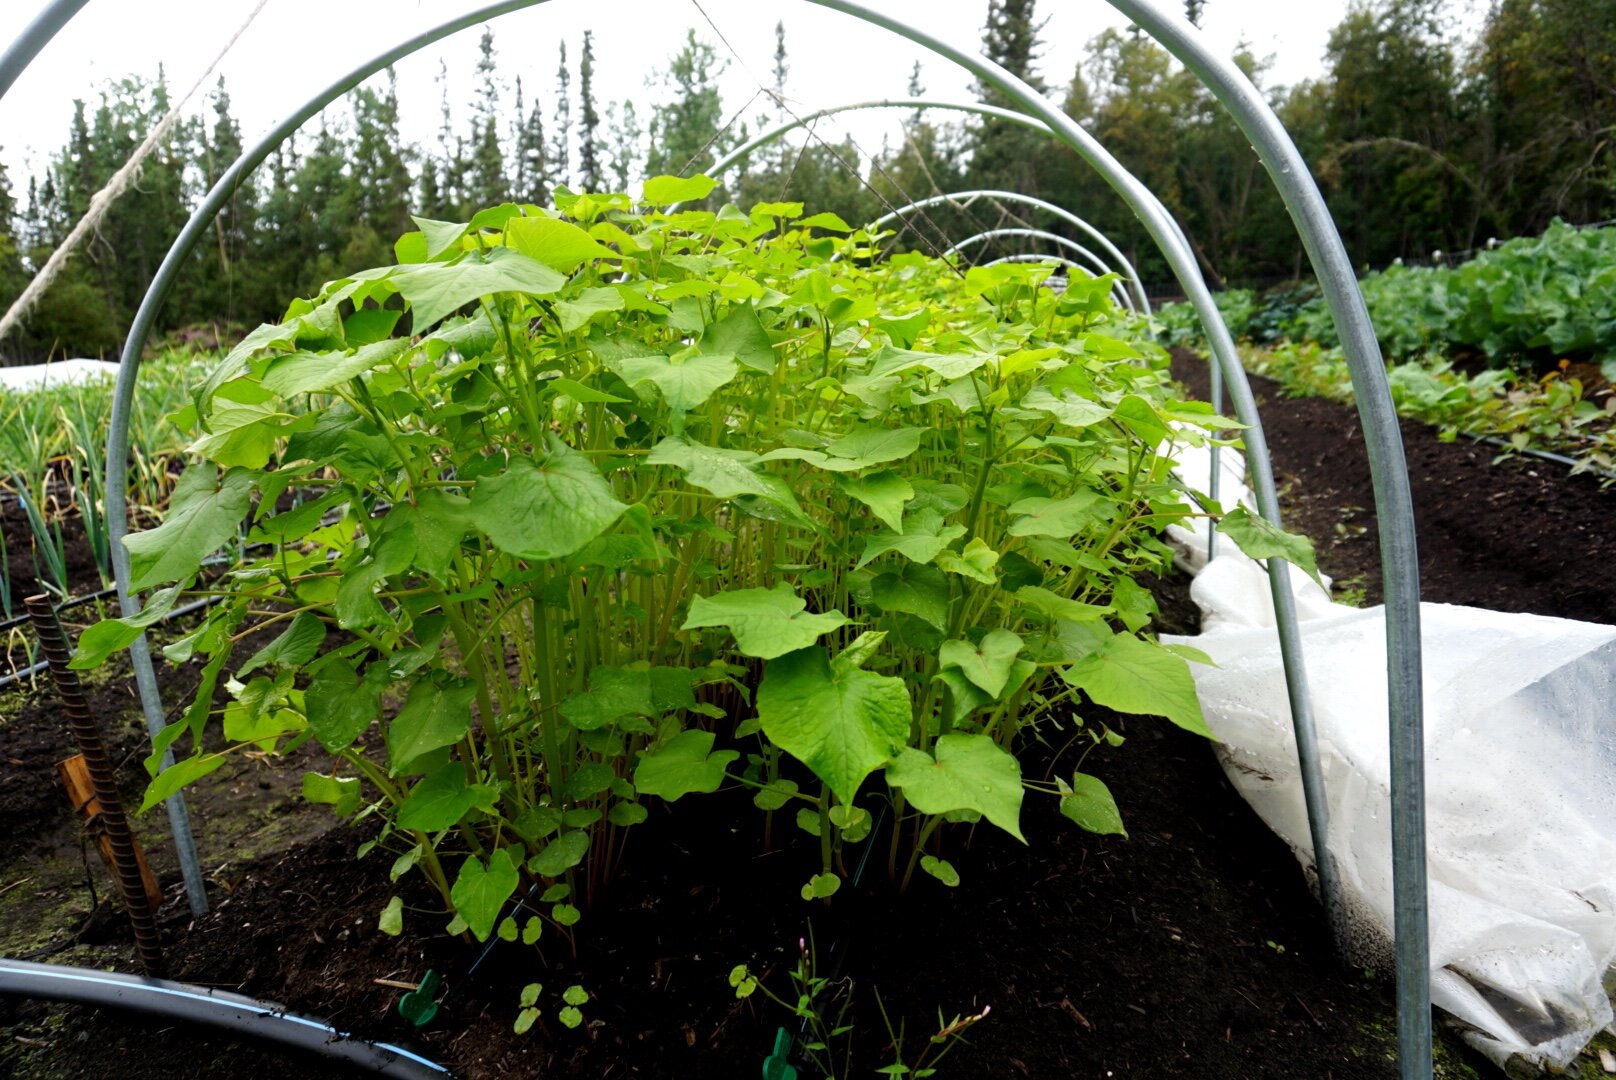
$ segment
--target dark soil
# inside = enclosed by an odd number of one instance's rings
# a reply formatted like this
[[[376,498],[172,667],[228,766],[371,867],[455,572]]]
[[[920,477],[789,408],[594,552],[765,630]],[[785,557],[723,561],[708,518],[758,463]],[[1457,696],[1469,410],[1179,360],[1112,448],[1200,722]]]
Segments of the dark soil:
[[[737,1002],[726,975],[742,962],[788,998],[800,939],[812,934],[819,965],[853,998],[855,1076],[893,1060],[875,998],[906,1031],[910,1057],[944,1016],[992,1010],[942,1065],[943,1077],[1369,1078],[1394,1076],[1390,980],[1334,966],[1315,903],[1292,856],[1227,785],[1206,744],[1161,721],[1093,714],[1128,737],[1124,747],[1092,753],[1083,767],[1109,783],[1131,832],[1127,839],[1094,837],[1066,823],[1049,799],[1028,795],[1025,848],[988,826],[948,841],[963,884],[951,890],[924,876],[900,899],[877,858],[861,888],[845,887],[830,906],[802,902],[797,892],[817,858],[786,820],[775,821],[776,850],[765,852],[760,815],[742,793],[689,798],[634,830],[619,878],[588,907],[573,950],[552,927],[536,949],[499,944],[472,975],[481,947],[443,934],[444,917],[416,874],[391,883],[387,850],[355,859],[364,827],[323,828],[324,810],[295,812],[299,763],[245,759],[192,798],[212,877],[214,912],[193,923],[187,916],[154,819],[145,824],[170,893],[164,927],[175,977],[266,997],[367,1036],[410,1045],[468,1077],[755,1077],[779,1027],[796,1021],[761,994]],[[1616,622],[1616,599],[1591,568],[1611,564],[1613,494],[1536,462],[1492,464],[1488,448],[1439,442],[1428,428],[1404,428],[1415,481],[1426,598]],[[312,1060],[99,1010],[0,1000],[0,1074],[27,1077],[222,1075],[344,1076]],[[1329,402],[1283,400],[1272,383],[1257,383],[1293,526],[1316,537],[1322,567],[1372,602],[1380,595],[1371,498],[1353,413]],[[60,743],[48,698],[0,694],[0,812],[19,839],[0,853],[0,889],[36,874],[44,856],[77,859],[77,835],[49,771]],[[27,909],[53,908],[60,926],[35,943],[63,962],[134,969],[126,928],[107,904],[90,913],[78,869]],[[418,1037],[394,1011],[399,992],[375,980],[416,981],[430,966],[449,984],[442,1016]],[[134,792],[141,735],[131,692],[117,673],[92,688],[118,729]],[[1182,581],[1161,582],[1162,631],[1194,632],[1196,617]],[[1073,768],[1067,733],[1048,731],[1050,746],[1028,754],[1028,774]],[[541,981],[543,1018],[525,1037],[512,1033],[520,987]],[[559,992],[576,982],[591,994],[577,1031],[558,1024]],[[10,900],[34,884],[0,895],[0,952],[22,951]],[[403,937],[379,934],[376,913],[396,893],[408,906]],[[1204,388],[1204,365],[1178,356],[1179,377]],[[273,839],[262,836],[264,818],[295,823]],[[1443,1062],[1438,1076],[1474,1076],[1467,1065]]]
[[[1524,612],[1616,625],[1616,586],[1602,569],[1616,564],[1616,487],[1602,489],[1599,478],[1589,475],[1570,476],[1565,466],[1524,456],[1498,460],[1498,448],[1466,439],[1444,444],[1428,426],[1404,419],[1402,430],[1413,493],[1422,599],[1508,612]],[[1288,398],[1277,382],[1251,375],[1290,528],[1314,538],[1320,568],[1342,587],[1361,589],[1366,603],[1381,602],[1381,575],[1373,492],[1356,410],[1319,398]],[[1208,389],[1206,361],[1192,353],[1175,350],[1172,373],[1203,399]]]

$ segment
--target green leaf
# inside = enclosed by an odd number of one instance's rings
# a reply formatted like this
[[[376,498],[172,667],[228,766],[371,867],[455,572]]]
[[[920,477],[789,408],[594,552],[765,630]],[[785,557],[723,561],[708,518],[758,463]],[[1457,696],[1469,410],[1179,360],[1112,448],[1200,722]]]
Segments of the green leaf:
[[[590,671],[587,691],[572,695],[562,703],[560,711],[580,731],[595,730],[626,717],[654,717],[697,706],[692,690],[694,674],[690,669],[666,666],[623,668],[607,665],[598,665]]]
[[[472,525],[471,502],[463,496],[435,488],[428,488],[417,493],[414,507],[406,518],[406,526],[414,533],[415,545],[413,565],[440,582],[446,581],[449,569],[465,535]]]
[[[400,897],[395,896],[390,898],[388,902],[381,912],[378,919],[378,930],[385,935],[396,937],[401,935],[403,928],[403,903]]]
[[[833,873],[817,873],[800,890],[802,898],[809,901],[816,899],[828,898],[836,893],[841,887],[841,878]]]
[[[931,566],[918,563],[908,563],[899,573],[882,573],[871,581],[872,599],[884,612],[899,612],[915,615],[940,631],[947,628],[950,597],[948,581],[942,572]]]
[[[1098,704],[1126,713],[1163,716],[1186,730],[1215,739],[1205,722],[1187,660],[1157,644],[1147,642],[1127,634],[1116,634],[1083,660],[1061,671],[1061,677]]]
[[[1090,510],[1100,498],[1099,493],[1086,488],[1060,500],[1038,497],[1019,500],[1009,507],[1009,513],[1017,516],[1007,529],[1011,536],[1039,536],[1069,538],[1079,533],[1096,520]]]
[[[838,484],[849,496],[868,506],[874,515],[896,533],[902,533],[904,528],[902,519],[904,504],[914,498],[914,488],[901,476],[891,469],[884,469],[858,477],[837,477]]]
[[[546,877],[558,877],[582,862],[590,843],[588,832],[579,830],[565,833],[559,836],[528,861],[527,868],[532,873]]]
[[[623,310],[626,304],[620,290],[609,286],[583,289],[579,295],[567,300],[558,300],[554,304],[561,330],[565,333],[571,333],[585,326],[598,314]]]
[[[387,673],[383,664],[371,666],[362,680],[353,665],[345,658],[323,663],[305,693],[307,720],[316,737],[328,752],[335,754],[349,747],[378,716],[380,696],[385,686]]]
[[[1127,836],[1118,807],[1108,787],[1098,778],[1077,772],[1070,788],[1062,794],[1059,807],[1061,813],[1085,830],[1098,834]]]
[[[352,353],[299,351],[274,359],[260,381],[262,386],[281,398],[323,391],[342,385],[371,369],[391,362],[411,347],[408,339],[385,339],[362,347]],[[223,413],[222,409],[215,413],[215,418]]]
[[[459,244],[469,228],[465,223],[445,222],[411,215],[412,219],[420,231],[423,242],[424,261],[433,259]]]
[[[1158,447],[1168,438],[1170,431],[1158,412],[1144,399],[1136,395],[1128,395],[1116,406],[1114,416],[1150,447]]]
[[[135,641],[146,628],[163,619],[174,606],[179,592],[179,585],[155,592],[136,617],[124,619],[105,619],[87,628],[81,635],[69,666],[75,670],[88,670],[97,667],[111,654],[127,647]]]
[[[1080,396],[1069,389],[1061,388],[1056,391],[1041,386],[1034,388],[1024,395],[1019,404],[1023,408],[1043,412],[1069,427],[1080,428],[1091,426],[1112,416],[1112,409]]]
[[[1093,605],[1069,599],[1041,586],[1023,586],[1015,591],[1016,599],[1049,618],[1077,622],[1092,622],[1101,619],[1113,610],[1108,606]]]
[[[772,340],[760,320],[755,309],[749,304],[737,304],[720,320],[707,326],[699,345],[700,351],[707,354],[730,357],[749,369],[764,373],[774,372],[776,365],[776,356]]]
[[[147,787],[139,813],[143,813],[162,802],[187,785],[221,767],[227,759],[227,754],[219,753],[195,756],[179,760],[156,776]]]
[[[573,554],[604,533],[627,509],[591,462],[551,435],[549,451],[538,464],[525,458],[514,459],[506,472],[479,483],[471,499],[471,517],[474,524],[502,551],[526,559],[555,559]]]
[[[1002,629],[994,629],[985,634],[978,646],[962,640],[944,641],[939,653],[939,663],[942,668],[957,668],[974,684],[996,699],[1001,695],[1010,677],[1012,667],[1023,646],[1023,640],[1013,632]]]
[[[861,568],[887,552],[898,551],[913,563],[930,563],[950,544],[965,534],[966,526],[959,524],[944,524],[943,516],[935,510],[927,509],[912,513],[906,521],[902,532],[882,532],[868,536],[862,555],[855,568]]]
[[[1254,559],[1280,558],[1297,566],[1322,587],[1313,545],[1308,537],[1284,531],[1262,517],[1252,514],[1242,505],[1225,514],[1219,521],[1219,530],[1229,537],[1245,554]]]
[[[792,652],[768,662],[757,695],[757,710],[765,734],[772,743],[807,765],[844,803],[851,803],[865,777],[886,763],[908,738],[912,715],[911,700],[903,679],[870,673],[852,665],[833,666],[824,649],[814,647]]]
[[[362,795],[360,781],[354,777],[336,777],[324,774],[310,772],[303,775],[301,788],[303,797],[310,803],[331,805],[338,816],[345,818],[354,815],[360,807]]]
[[[1015,757],[997,745],[989,736],[977,734],[947,734],[937,737],[932,754],[906,747],[888,766],[885,774],[889,785],[902,788],[910,804],[925,814],[939,815],[960,810],[975,811],[1025,843],[1018,823],[1023,794],[1020,766]]]
[[[621,258],[617,253],[599,243],[577,225],[557,218],[537,215],[512,218],[504,224],[505,244],[523,254],[565,274],[569,274],[585,262],[601,258]]]
[[[946,572],[967,577],[991,586],[998,580],[993,570],[999,560],[999,555],[979,537],[975,537],[958,553],[948,550],[940,551],[934,561],[936,566]]]
[[[852,228],[840,216],[830,212],[821,212],[794,222],[794,227],[801,228],[815,227],[840,232],[851,232]]]
[[[487,941],[504,906],[519,884],[519,874],[509,848],[499,848],[492,853],[486,865],[475,855],[468,856],[451,890],[451,900],[457,913],[465,921],[478,941]]]
[[[760,472],[753,465],[761,459],[751,451],[727,449],[689,442],[679,436],[668,436],[654,446],[645,461],[653,465],[668,465],[684,470],[686,482],[726,499],[746,494],[768,497],[776,492],[770,483],[774,478]]]
[[[236,678],[241,679],[261,667],[272,666],[298,667],[313,658],[326,636],[325,623],[313,612],[305,611],[294,617],[285,630],[272,641],[250,657],[236,672]]]
[[[732,357],[697,353],[691,355],[670,357],[659,354],[613,360],[607,365],[633,387],[648,381],[659,389],[668,408],[676,413],[685,413],[703,404],[720,388],[735,378],[739,370]]]
[[[688,615],[681,628],[685,630],[714,627],[728,627],[735,637],[737,649],[745,655],[770,660],[814,644],[824,634],[835,630],[851,622],[840,611],[834,610],[818,614],[806,613],[806,604],[787,583],[782,582],[770,589],[754,588],[728,591],[711,597],[692,598]]]
[[[559,291],[566,282],[565,277],[539,261],[507,248],[496,248],[482,255],[470,255],[453,264],[430,263],[410,266],[396,272],[391,279],[411,307],[414,333],[421,334],[464,305],[500,293],[519,293],[535,296],[549,296]]]
[[[633,775],[635,790],[642,795],[656,795],[670,802],[690,793],[713,793],[723,784],[726,767],[740,756],[735,750],[712,752],[715,734],[704,730],[690,729],[679,733],[659,747],[642,755]]]
[[[129,535],[123,540],[131,561],[130,591],[141,591],[151,586],[192,576],[199,570],[203,560],[236,535],[249,510],[255,475],[246,470],[232,469],[221,477],[213,466],[193,464],[183,473],[174,491],[165,520],[157,528]]]
[[[557,1012],[557,1019],[565,1026],[570,1029],[577,1029],[583,1022],[583,1015],[577,1007],[571,1006],[565,1006]]]
[[[704,175],[698,175],[693,177],[661,176],[648,179],[645,183],[642,194],[642,201],[657,206],[666,206],[671,204],[704,199],[717,187],[717,181]]]
[[[409,771],[408,766],[423,755],[440,748],[453,745],[463,739],[470,727],[472,703],[476,693],[476,686],[468,680],[457,679],[444,686],[422,679],[411,687],[407,701],[389,727],[387,736],[389,774],[396,776]]]
[[[907,458],[918,449],[921,439],[929,429],[915,427],[895,428],[874,424],[857,426],[840,439],[825,448],[825,453],[833,457],[857,461],[861,467]]]
[[[399,808],[396,821],[400,829],[431,833],[454,826],[474,808],[492,812],[498,795],[497,790],[489,785],[468,783],[464,763],[450,762],[428,774],[414,786]]]
[[[923,855],[920,864],[922,870],[948,887],[957,887],[961,881],[957,871],[949,861],[930,855]]]

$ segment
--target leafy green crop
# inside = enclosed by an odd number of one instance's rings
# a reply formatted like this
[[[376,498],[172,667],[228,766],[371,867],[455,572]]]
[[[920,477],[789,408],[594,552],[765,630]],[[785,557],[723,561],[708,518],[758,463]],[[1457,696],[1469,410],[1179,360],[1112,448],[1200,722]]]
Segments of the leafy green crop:
[[[345,814],[381,813],[398,874],[419,867],[457,914],[451,928],[487,938],[525,877],[588,890],[612,871],[627,831],[661,806],[736,783],[751,786],[765,815],[792,806],[822,856],[805,895],[828,897],[840,882],[842,849],[871,836],[873,808],[888,804],[888,874],[907,883],[916,868],[958,881],[949,864],[922,850],[942,823],[985,819],[1018,838],[1024,791],[1090,801],[1074,819],[1116,832],[1115,807],[1095,806],[1095,785],[1027,781],[1015,756],[1030,728],[1073,722],[1084,698],[1205,732],[1185,659],[1142,635],[1152,604],[1133,576],[1168,564],[1161,528],[1201,510],[1171,475],[1173,448],[1223,426],[1203,404],[1175,400],[1162,353],[1109,306],[1110,279],[1074,280],[1063,297],[1037,287],[1044,269],[1008,265],[959,274],[917,255],[870,266],[874,236],[786,204],[665,214],[617,195],[563,196],[559,213],[506,204],[463,224],[426,221],[398,242],[399,263],[341,278],[250,335],[195,388],[196,454],[163,525],[129,539],[136,581],[170,604],[245,516],[276,551],[232,568],[205,623],[166,652],[205,660],[199,693],[150,758],[188,735],[192,753],[149,786],[148,807],[241,747],[286,748],[315,738],[331,756],[331,773],[311,775],[305,792]],[[110,621],[85,634],[77,663],[87,667],[128,642],[132,625]],[[646,186],[653,203],[705,196],[711,180],[663,178]],[[240,642],[267,629],[280,635],[247,658]],[[217,720],[227,748],[207,751],[200,734]],[[558,902],[548,920],[565,931],[579,912]]]

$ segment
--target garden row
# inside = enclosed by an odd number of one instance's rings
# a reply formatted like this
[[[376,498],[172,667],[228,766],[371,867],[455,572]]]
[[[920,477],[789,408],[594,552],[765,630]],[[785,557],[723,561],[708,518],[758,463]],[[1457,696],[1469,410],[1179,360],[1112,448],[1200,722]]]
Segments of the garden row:
[[[1386,356],[1394,399],[1401,414],[1439,427],[1449,438],[1461,433],[1498,439],[1509,449],[1553,452],[1573,458],[1576,470],[1616,471],[1616,398],[1609,379],[1616,370],[1616,228],[1576,229],[1556,222],[1543,236],[1507,241],[1454,268],[1397,266],[1366,276],[1361,285]],[[1290,286],[1259,296],[1246,289],[1218,293],[1217,304],[1235,337],[1255,348],[1241,352],[1248,368],[1276,379],[1291,392],[1348,401],[1352,395],[1347,365],[1327,311],[1314,286]],[[1160,311],[1165,338],[1174,345],[1200,345],[1199,325],[1188,305],[1177,304]]]
[[[424,876],[444,913],[406,911],[402,891],[377,907],[382,931],[571,941],[591,899],[623,865],[630,831],[670,803],[736,786],[751,791],[764,831],[804,834],[801,900],[828,900],[867,867],[904,893],[920,874],[952,887],[960,877],[949,857],[980,820],[1019,840],[1024,792],[1048,796],[1076,825],[1105,834],[1124,828],[1106,785],[1078,768],[1042,781],[1024,775],[1018,757],[1033,740],[1119,746],[1118,734],[1081,716],[1092,707],[1161,717],[1206,735],[1189,670],[1195,650],[1160,646],[1147,632],[1156,604],[1139,579],[1169,565],[1162,528],[1217,509],[1172,477],[1173,450],[1225,425],[1204,404],[1181,400],[1147,327],[1112,308],[1109,277],[1074,281],[1060,297],[1037,285],[1048,269],[1010,265],[959,272],[917,255],[872,264],[873,236],[792,203],[674,213],[649,208],[707,196],[711,180],[663,178],[647,183],[644,206],[618,195],[561,197],[562,215],[506,204],[464,223],[422,222],[398,242],[399,263],[342,277],[249,336],[202,379],[176,421],[199,432],[163,524],[129,538],[135,588],[154,591],[139,619],[105,621],[83,634],[76,666],[93,668],[173,607],[200,595],[220,599],[200,625],[164,650],[170,660],[202,664],[197,694],[156,745],[182,754],[147,790],[147,806],[242,754],[320,745],[327,764],[304,777],[304,794],[347,818],[382,819],[367,847]],[[522,994],[521,1027],[546,1014],[581,1023],[577,985],[543,994],[537,982]],[[198,586],[203,560],[238,537],[243,519],[267,549]],[[1258,557],[1297,548],[1235,510],[1224,531]],[[247,656],[237,643],[275,635]]]

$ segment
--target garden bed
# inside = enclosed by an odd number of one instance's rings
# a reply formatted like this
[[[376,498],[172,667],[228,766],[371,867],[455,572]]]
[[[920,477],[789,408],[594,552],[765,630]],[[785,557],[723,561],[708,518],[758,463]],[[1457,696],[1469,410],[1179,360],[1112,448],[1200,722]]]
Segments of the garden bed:
[[[153,817],[142,821],[170,889],[165,930],[175,976],[276,1000],[373,1036],[415,1046],[467,1076],[742,1076],[756,1073],[787,1013],[758,996],[737,1003],[726,975],[743,962],[782,994],[810,921],[823,965],[834,943],[856,988],[859,1055],[879,1057],[886,1042],[873,994],[918,1042],[937,1015],[993,1009],[943,1065],[943,1075],[981,1077],[1146,1075],[1379,1077],[1393,1075],[1390,980],[1333,967],[1315,906],[1290,855],[1227,786],[1205,744],[1163,721],[1105,716],[1129,743],[1088,763],[1118,797],[1130,839],[1079,833],[1041,801],[1027,805],[1028,853],[994,830],[980,830],[959,864],[964,883],[954,891],[924,877],[900,911],[881,873],[828,909],[799,901],[796,888],[814,856],[801,844],[760,856],[759,818],[741,793],[656,814],[632,840],[637,855],[586,916],[578,957],[552,939],[539,972],[524,949],[498,946],[472,979],[464,974],[482,948],[439,934],[380,935],[374,917],[390,886],[385,857],[354,861],[364,828],[329,828],[325,808],[302,808],[296,794],[299,763],[249,758],[200,783],[190,795],[217,911],[192,924]],[[1611,543],[1594,525],[1613,495],[1532,461],[1492,464],[1485,447],[1441,443],[1429,429],[1405,425],[1421,527],[1426,598],[1612,621],[1612,598],[1577,560],[1549,557],[1565,535],[1587,536],[1596,559]],[[0,887],[25,880],[0,902],[7,954],[83,939],[50,959],[134,969],[124,923],[106,904],[89,913],[75,828],[53,787],[50,763],[66,746],[49,693],[5,696],[6,819],[37,839],[15,848],[0,871]],[[1261,379],[1256,384],[1293,524],[1317,537],[1322,568],[1373,603],[1379,596],[1371,503],[1353,413],[1329,402],[1285,399]],[[183,1068],[277,1068],[274,1051],[77,1007],[0,1002],[6,1066],[17,1076],[170,1075]],[[511,1030],[518,988],[533,980],[587,986],[586,1026],[573,1033],[552,1022],[520,1037]],[[452,995],[441,1018],[418,1039],[392,1009],[399,992],[373,980],[415,981],[430,966],[447,975]],[[92,686],[97,705],[121,719],[117,737],[133,794],[143,736],[130,686],[117,674]],[[1180,580],[1158,584],[1164,631],[1190,631],[1196,615]],[[58,924],[23,934],[16,899],[29,894]],[[1204,364],[1179,356],[1178,375],[1204,390]],[[418,881],[404,895],[412,905],[433,903]],[[297,1059],[298,1075],[340,1075]]]

